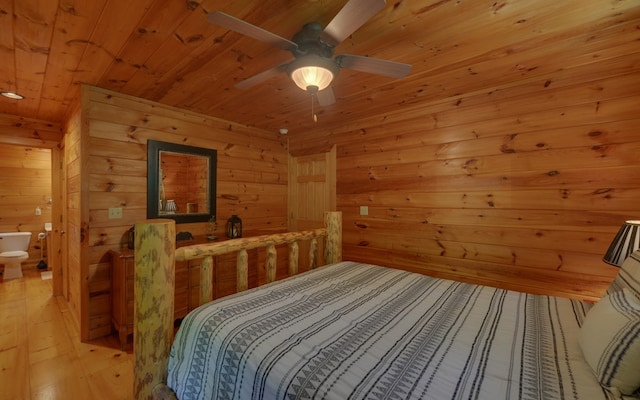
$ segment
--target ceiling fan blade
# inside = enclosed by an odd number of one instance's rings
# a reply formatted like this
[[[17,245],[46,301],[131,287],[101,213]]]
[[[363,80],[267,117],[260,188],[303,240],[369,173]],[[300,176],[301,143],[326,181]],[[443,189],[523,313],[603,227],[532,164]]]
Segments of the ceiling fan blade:
[[[237,89],[248,89],[256,85],[274,77],[286,71],[288,63],[277,66],[266,70],[254,75],[239,82],[234,85]]]
[[[208,14],[207,18],[209,23],[224,27],[239,33],[267,43],[285,50],[289,51],[298,47],[296,43],[256,26],[220,11],[216,11]]]
[[[349,0],[333,19],[325,28],[322,37],[326,42],[335,45],[340,43],[358,29],[372,17],[385,7],[386,0]]]
[[[316,93],[316,97],[320,106],[327,106],[335,103],[335,96],[331,86],[329,86],[323,90]]]
[[[380,59],[363,56],[344,54],[336,57],[336,62],[340,67],[370,73],[386,76],[393,78],[403,78],[408,75],[411,69],[411,65],[403,63]]]

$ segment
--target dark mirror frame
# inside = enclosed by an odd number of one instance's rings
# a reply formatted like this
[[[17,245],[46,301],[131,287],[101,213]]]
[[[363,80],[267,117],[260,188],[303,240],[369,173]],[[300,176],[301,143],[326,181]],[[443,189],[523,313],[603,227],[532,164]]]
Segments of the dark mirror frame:
[[[209,221],[216,211],[217,154],[217,150],[152,140],[147,140],[147,219],[164,218],[172,219],[179,223],[183,223],[202,222]],[[163,151],[208,157],[209,170],[208,189],[209,213],[179,214],[159,214],[159,153]]]

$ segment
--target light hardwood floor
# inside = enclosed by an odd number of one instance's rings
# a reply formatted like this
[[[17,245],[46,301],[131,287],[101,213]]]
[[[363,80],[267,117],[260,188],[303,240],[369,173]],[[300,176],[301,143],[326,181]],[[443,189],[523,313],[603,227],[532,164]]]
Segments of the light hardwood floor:
[[[0,282],[0,400],[51,400],[60,399],[71,400],[132,399],[132,385],[133,357],[131,352],[121,352],[115,335],[89,343],[80,343],[78,330],[64,300],[52,296],[51,280],[42,280],[38,271],[29,271],[22,279]]]

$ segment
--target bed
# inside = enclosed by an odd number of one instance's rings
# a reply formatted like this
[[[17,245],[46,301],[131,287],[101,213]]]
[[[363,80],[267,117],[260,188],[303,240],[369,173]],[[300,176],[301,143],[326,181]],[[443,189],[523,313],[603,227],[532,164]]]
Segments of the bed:
[[[161,357],[160,381],[151,388],[156,398],[203,399],[592,399],[639,398],[640,368],[640,252],[629,258],[605,297],[595,305],[567,298],[535,295],[440,279],[381,266],[339,260],[340,252],[333,247],[339,235],[327,246],[330,264],[202,305],[185,318],[167,354]],[[158,330],[136,332],[135,346],[140,346]],[[208,249],[194,249],[193,257],[207,255]],[[274,241],[261,238],[259,242],[273,250]],[[328,229],[314,233],[313,238],[331,235]],[[150,382],[149,375],[138,374],[137,381]],[[146,394],[138,390],[138,398],[146,398]],[[278,243],[291,243],[282,237]]]

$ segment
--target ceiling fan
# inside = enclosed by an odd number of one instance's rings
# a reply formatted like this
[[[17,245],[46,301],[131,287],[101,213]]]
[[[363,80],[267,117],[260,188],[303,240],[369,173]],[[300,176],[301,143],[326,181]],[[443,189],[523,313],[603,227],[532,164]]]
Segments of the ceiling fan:
[[[335,103],[335,97],[330,85],[340,68],[344,68],[396,78],[404,78],[410,71],[411,65],[397,62],[357,55],[341,54],[332,59],[335,47],[359,28],[385,6],[386,0],[349,0],[328,25],[324,28],[317,22],[308,23],[289,40],[239,19],[219,11],[208,14],[209,22],[275,46],[292,53],[296,60],[266,70],[237,83],[236,88],[247,89],[281,73],[287,73],[297,86],[316,97],[320,105],[329,105]]]

